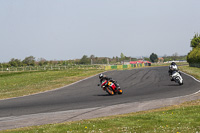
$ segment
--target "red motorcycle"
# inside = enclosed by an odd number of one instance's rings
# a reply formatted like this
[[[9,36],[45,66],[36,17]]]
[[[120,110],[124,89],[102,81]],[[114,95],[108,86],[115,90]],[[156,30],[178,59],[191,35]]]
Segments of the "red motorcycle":
[[[117,89],[116,85],[111,81],[109,80],[106,80],[102,81],[101,87],[102,87],[104,91],[105,91],[110,95],[118,94],[122,94],[123,92],[121,88],[119,86]]]

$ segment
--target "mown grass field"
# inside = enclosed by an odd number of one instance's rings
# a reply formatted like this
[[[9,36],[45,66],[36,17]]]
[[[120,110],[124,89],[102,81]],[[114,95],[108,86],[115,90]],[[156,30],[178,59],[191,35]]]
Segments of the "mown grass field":
[[[186,102],[182,104],[153,110],[139,112],[121,115],[106,117],[98,118],[94,119],[63,123],[59,124],[48,124],[46,125],[29,127],[17,129],[0,131],[0,132],[11,133],[52,133],[56,132],[63,133],[85,133],[83,132],[90,133],[200,133],[200,100],[195,100],[197,101]],[[194,76],[199,79],[198,75],[200,75],[200,68],[193,68],[186,66],[179,66],[180,70],[188,73]]]
[[[41,92],[54,89],[57,88],[62,87],[69,84],[77,81],[104,71],[105,70],[92,68],[90,69],[71,69],[67,70],[51,71],[39,71],[19,72],[4,72],[0,73],[0,99],[15,97],[27,95]]]

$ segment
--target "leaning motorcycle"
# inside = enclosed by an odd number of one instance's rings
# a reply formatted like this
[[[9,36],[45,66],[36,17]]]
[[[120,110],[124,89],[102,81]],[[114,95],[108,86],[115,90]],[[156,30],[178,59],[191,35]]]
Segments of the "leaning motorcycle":
[[[121,88],[120,87],[117,88],[115,84],[112,82],[108,80],[104,80],[104,82],[103,80],[101,86],[103,90],[107,92],[109,95],[122,94],[123,92]],[[119,86],[119,84],[117,85]]]
[[[177,83],[180,85],[183,85],[183,79],[179,72],[175,71],[172,73],[172,79]]]

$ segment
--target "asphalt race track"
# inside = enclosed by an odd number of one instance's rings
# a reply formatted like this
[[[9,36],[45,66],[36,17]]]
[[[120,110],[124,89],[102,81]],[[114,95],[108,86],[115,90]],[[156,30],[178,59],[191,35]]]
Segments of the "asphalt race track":
[[[123,94],[121,95],[110,96],[97,85],[99,82],[98,75],[79,82],[75,84],[64,87],[56,90],[38,94],[22,97],[3,100],[0,100],[0,118],[11,117],[15,117],[25,115],[63,111],[93,108],[104,106],[108,106],[121,104],[154,100],[177,97],[192,94],[200,90],[200,83],[196,81],[192,78],[184,74],[182,74],[184,84],[180,87],[177,83],[170,81],[168,73],[168,67],[150,67],[148,68],[140,68],[131,70],[117,71],[117,70],[104,73],[109,77],[111,77],[115,80],[117,80],[123,90]]]

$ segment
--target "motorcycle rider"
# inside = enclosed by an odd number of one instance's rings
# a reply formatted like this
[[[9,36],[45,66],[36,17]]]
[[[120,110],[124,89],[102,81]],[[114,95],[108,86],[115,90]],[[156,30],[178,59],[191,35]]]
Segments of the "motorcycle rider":
[[[174,63],[173,61],[169,67],[169,71],[168,71],[170,78],[171,76],[171,81],[173,81],[172,74],[175,72],[179,72],[179,74],[181,74],[178,69],[178,67],[175,62]]]
[[[119,89],[120,88],[118,84],[117,85],[117,81],[116,81],[111,78],[104,76],[106,75],[100,74],[99,73],[100,84],[98,84],[99,87],[101,83],[102,85],[102,81],[106,80],[110,81],[115,84],[116,88]]]

